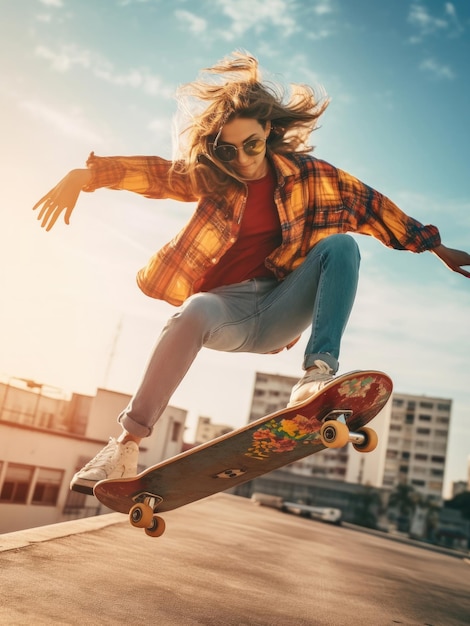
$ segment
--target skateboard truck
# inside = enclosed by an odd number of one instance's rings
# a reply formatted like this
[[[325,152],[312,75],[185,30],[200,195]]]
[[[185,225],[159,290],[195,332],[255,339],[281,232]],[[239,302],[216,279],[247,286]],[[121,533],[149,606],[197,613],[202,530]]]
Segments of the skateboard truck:
[[[152,537],[159,537],[165,532],[165,524],[164,519],[155,514],[156,507],[163,501],[163,498],[149,492],[138,493],[133,499],[136,503],[129,511],[129,519],[132,526],[145,529],[146,534]]]
[[[325,447],[330,448],[339,448],[343,447],[348,443],[352,443],[354,448],[358,451],[363,453],[372,451],[377,447],[378,439],[376,432],[372,429],[364,426],[357,431],[350,431],[347,425],[347,419],[352,416],[353,411],[348,409],[336,409],[329,412],[322,420],[323,424],[320,430],[320,438]]]

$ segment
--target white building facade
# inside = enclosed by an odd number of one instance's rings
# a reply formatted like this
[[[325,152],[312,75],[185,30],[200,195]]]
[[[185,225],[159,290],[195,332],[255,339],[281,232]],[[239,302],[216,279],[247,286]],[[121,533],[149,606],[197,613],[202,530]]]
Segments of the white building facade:
[[[75,394],[69,399],[62,393],[50,393],[47,387],[16,379],[0,384],[0,533],[9,532],[107,512],[94,497],[70,491],[69,484],[73,474],[95,455],[108,441],[109,437],[117,435],[121,430],[115,419],[129,402],[129,395],[98,388],[96,396],[82,396]],[[153,435],[142,441],[139,470],[181,452],[187,413],[184,409],[168,406],[156,426]]]
[[[221,424],[212,423],[211,418],[202,416],[199,416],[195,436],[195,445],[197,445],[208,442],[233,430],[233,426]]]
[[[451,400],[424,396],[393,393],[392,398],[369,425],[378,433],[379,444],[375,451],[366,454],[358,453],[351,445],[340,449],[327,449],[293,464],[287,469],[298,474],[319,476],[348,482],[392,489],[400,482],[410,483],[422,496],[440,500],[443,492],[446,455],[452,404]],[[256,373],[250,421],[276,411],[286,406],[293,385],[297,382],[296,378],[264,373]]]
[[[383,481],[383,487],[392,488],[400,483],[410,484],[422,495],[439,501],[442,497],[449,431],[451,418],[452,401],[448,399],[406,394],[394,393],[393,396],[390,429],[387,445],[387,455]]]

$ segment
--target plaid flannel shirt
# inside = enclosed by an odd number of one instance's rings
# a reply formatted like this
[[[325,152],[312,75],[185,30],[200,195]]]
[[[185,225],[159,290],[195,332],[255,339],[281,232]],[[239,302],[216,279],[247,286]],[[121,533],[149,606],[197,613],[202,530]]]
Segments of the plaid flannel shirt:
[[[282,234],[282,243],[266,260],[266,264],[280,281],[302,263],[311,249],[322,239],[332,234],[351,232],[373,236],[387,246],[395,249],[422,252],[440,245],[439,229],[431,225],[426,226],[406,215],[389,199],[349,174],[310,155],[293,153],[288,155],[269,154],[276,173],[275,202],[279,212]],[[169,176],[171,162],[159,157],[99,157],[91,153],[87,163],[92,172],[91,182],[84,190],[89,192],[101,187],[132,191],[150,198],[166,198],[197,203],[195,211],[184,228],[169,242],[153,255],[145,267],[137,273],[137,282],[142,291],[150,297],[165,300],[174,305],[179,305],[196,292],[207,269],[216,264],[237,238],[246,198],[246,187],[235,181],[224,193],[198,197],[191,188],[186,175],[175,173]]]

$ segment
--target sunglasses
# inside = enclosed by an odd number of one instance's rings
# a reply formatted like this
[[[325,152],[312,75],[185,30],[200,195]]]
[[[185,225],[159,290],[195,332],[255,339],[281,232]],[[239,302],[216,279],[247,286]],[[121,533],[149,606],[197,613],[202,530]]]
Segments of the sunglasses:
[[[237,156],[240,149],[231,144],[217,144],[218,136],[212,146],[214,155],[221,161],[227,163],[233,161]],[[265,148],[266,142],[266,138],[253,138],[255,139],[250,139],[244,142],[241,148],[247,156],[256,156],[262,153]]]

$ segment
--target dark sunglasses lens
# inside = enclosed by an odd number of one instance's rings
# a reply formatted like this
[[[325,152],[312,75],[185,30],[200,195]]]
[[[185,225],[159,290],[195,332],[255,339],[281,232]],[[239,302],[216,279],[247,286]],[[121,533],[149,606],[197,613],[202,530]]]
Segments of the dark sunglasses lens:
[[[235,147],[230,145],[222,145],[217,146],[214,150],[216,157],[220,160],[224,162],[230,162],[236,157],[237,151]]]
[[[244,144],[243,148],[246,154],[250,156],[255,156],[261,153],[265,146],[265,141],[261,139],[254,139],[256,140],[249,141]]]

